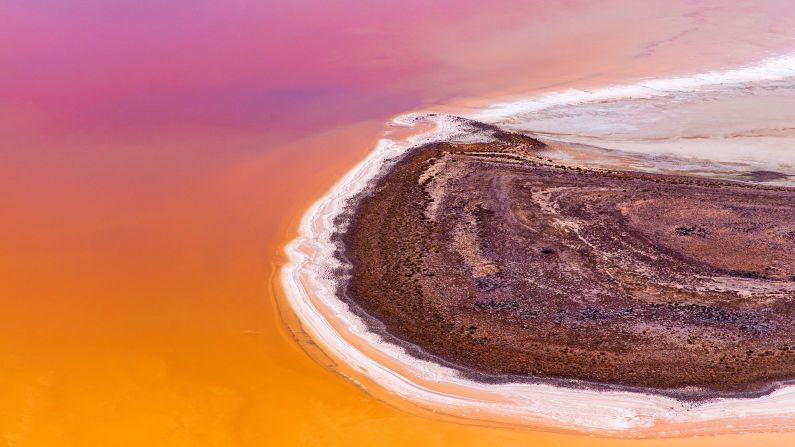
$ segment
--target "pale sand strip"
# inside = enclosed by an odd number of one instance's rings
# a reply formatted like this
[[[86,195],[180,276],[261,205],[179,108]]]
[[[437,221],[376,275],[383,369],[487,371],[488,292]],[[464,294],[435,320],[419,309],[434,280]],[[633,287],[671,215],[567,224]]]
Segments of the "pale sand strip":
[[[473,113],[472,119],[488,122],[496,122],[520,115],[557,106],[621,99],[643,99],[664,96],[672,92],[688,92],[717,87],[722,88],[750,83],[776,81],[795,77],[795,53],[768,58],[753,64],[730,70],[719,70],[676,77],[647,79],[635,83],[605,87],[591,90],[570,89],[527,98],[519,98],[506,102],[498,102]]]

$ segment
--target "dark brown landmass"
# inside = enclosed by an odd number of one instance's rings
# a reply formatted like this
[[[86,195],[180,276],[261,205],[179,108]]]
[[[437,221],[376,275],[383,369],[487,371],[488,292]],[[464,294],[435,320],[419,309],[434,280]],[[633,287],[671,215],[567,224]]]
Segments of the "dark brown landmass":
[[[432,144],[409,152],[352,204],[340,240],[339,257],[349,264],[348,279],[340,290],[357,311],[379,323],[375,328],[417,349],[420,355],[433,356],[481,380],[543,380],[636,388],[688,398],[757,394],[769,391],[772,385],[795,378],[795,190],[716,180],[557,166],[537,156],[544,144],[528,137],[492,130],[498,141],[486,144]]]

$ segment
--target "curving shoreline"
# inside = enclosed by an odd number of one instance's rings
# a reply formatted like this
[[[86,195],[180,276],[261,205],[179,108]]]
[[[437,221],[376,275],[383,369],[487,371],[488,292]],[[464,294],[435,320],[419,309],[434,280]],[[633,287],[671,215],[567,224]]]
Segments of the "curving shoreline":
[[[375,333],[336,296],[336,282],[330,274],[332,269],[340,267],[333,257],[337,246],[330,240],[335,228],[334,218],[345,209],[345,201],[361,190],[379,171],[378,167],[402,149],[399,144],[382,141],[374,152],[333,188],[332,192],[311,207],[301,224],[301,236],[286,247],[290,261],[282,270],[282,280],[289,303],[300,319],[304,328],[331,356],[386,390],[421,406],[460,417],[503,424],[583,431],[618,436],[678,435],[735,431],[783,429],[795,416],[795,387],[784,387],[753,399],[721,399],[695,404],[668,397],[625,391],[604,391],[557,387],[553,385],[520,383],[486,384],[462,378],[456,370],[411,356],[403,347],[388,342]],[[464,136],[444,117],[431,117],[442,130],[433,134],[438,138],[453,140]],[[430,142],[426,135],[410,139],[406,147]],[[593,412],[595,405],[601,408],[600,412]],[[405,118],[414,121],[417,115]]]
[[[489,423],[583,431],[612,436],[677,436],[694,434],[787,429],[795,419],[795,388],[786,385],[761,396],[745,398],[721,398],[694,403],[663,396],[623,390],[574,389],[545,383],[486,383],[469,380],[453,369],[412,355],[402,346],[371,331],[367,322],[353,312],[337,295],[338,283],[333,276],[341,266],[334,256],[337,246],[332,239],[339,222],[335,221],[345,211],[347,201],[365,189],[394,158],[415,147],[435,141],[460,142],[486,142],[490,139],[467,128],[462,121],[447,116],[414,114],[396,118],[397,124],[406,126],[418,122],[432,121],[437,126],[434,131],[412,137],[405,142],[382,140],[373,152],[308,211],[302,222],[299,237],[286,247],[289,261],[282,271],[282,281],[290,305],[314,340],[343,365],[354,380],[371,382],[381,393],[410,401],[418,406],[457,417]]]

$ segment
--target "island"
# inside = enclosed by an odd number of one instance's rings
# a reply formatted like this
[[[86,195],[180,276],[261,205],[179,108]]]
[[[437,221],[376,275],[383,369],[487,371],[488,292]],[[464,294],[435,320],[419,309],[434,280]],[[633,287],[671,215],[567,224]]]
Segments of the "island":
[[[795,188],[701,177],[595,168],[563,163],[543,157],[544,142],[528,136],[471,121],[468,125],[490,137],[488,142],[433,142],[412,148],[394,160],[336,216],[337,229],[332,238],[336,246],[338,295],[374,332],[418,357],[454,368],[470,380],[487,383],[542,382],[565,387],[630,390],[698,401],[718,397],[758,396],[795,377]]]

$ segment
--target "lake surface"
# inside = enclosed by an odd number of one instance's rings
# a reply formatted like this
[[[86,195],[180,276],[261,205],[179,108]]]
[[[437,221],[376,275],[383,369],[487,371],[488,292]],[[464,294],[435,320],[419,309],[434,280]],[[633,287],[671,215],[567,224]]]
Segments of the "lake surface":
[[[714,445],[715,438],[625,441],[468,425],[377,399],[335,372],[305,336],[289,331],[292,315],[280,306],[279,268],[284,262],[283,246],[295,236],[302,213],[373,148],[393,116],[418,109],[469,113],[493,103],[576,88],[590,89],[699,72],[731,69],[795,51],[795,10],[789,2],[599,2],[404,2],[392,5],[346,1],[246,2],[126,1],[12,1],[1,3],[0,96],[0,303],[0,433],[9,445],[636,445]],[[792,445],[791,433],[723,436],[723,445]]]

